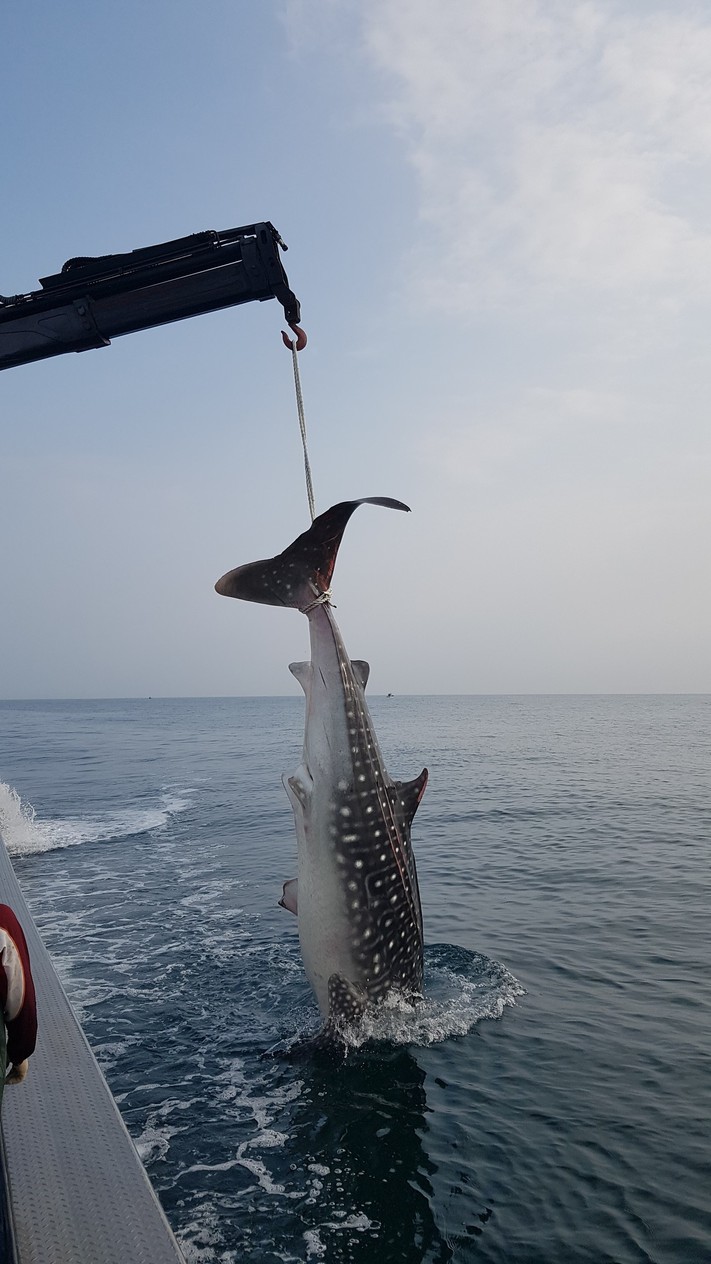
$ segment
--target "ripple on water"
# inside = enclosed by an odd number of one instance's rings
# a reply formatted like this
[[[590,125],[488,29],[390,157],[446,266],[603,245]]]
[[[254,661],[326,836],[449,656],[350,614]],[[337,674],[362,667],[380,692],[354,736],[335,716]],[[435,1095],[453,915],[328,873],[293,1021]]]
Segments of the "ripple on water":
[[[388,1006],[339,1068],[260,1059],[269,1045],[317,1030],[320,1019],[299,958],[296,922],[275,908],[283,880],[294,873],[294,830],[279,776],[298,756],[302,710],[298,699],[154,704],[76,704],[18,710],[2,773],[39,805],[36,818],[7,793],[3,804],[22,886],[190,1263],[329,1264],[698,1264],[711,1259],[708,1164],[711,1079],[709,1056],[709,700],[691,699],[463,699],[375,700],[376,723],[391,768],[416,769],[425,737],[432,782],[417,816],[415,842],[427,931],[438,943],[426,951],[426,998],[420,1007]]]

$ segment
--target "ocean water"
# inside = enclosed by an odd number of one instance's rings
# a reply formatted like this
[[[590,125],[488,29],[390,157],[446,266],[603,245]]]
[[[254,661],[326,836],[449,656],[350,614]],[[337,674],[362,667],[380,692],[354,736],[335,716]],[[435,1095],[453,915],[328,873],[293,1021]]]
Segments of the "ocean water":
[[[711,1261],[711,697],[552,697],[371,698],[371,711],[391,775],[410,779],[427,763],[431,780],[412,829],[426,923],[426,1001],[418,1009],[387,1009],[342,1066],[262,1057],[273,1045],[319,1027],[317,1010],[301,967],[295,918],[277,906],[283,881],[295,874],[295,837],[280,774],[298,763],[304,718],[301,698],[0,703],[0,823],[27,900],[190,1264],[311,1261],[396,1264],[692,1264]]]

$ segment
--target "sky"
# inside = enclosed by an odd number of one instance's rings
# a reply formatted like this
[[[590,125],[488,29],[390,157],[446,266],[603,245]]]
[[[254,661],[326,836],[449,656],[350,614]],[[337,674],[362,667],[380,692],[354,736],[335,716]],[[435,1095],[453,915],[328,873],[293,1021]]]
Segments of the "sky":
[[[385,494],[407,502],[409,516],[365,505],[348,524],[333,583],[338,622],[351,656],[370,660],[373,693],[711,692],[711,425],[711,8],[704,3],[606,0],[369,0],[123,0],[122,4],[9,0],[1,20],[3,197],[0,201],[0,294],[28,292],[72,256],[122,252],[195,232],[271,219],[290,248],[284,261],[310,341],[299,359],[318,512],[343,499]],[[299,613],[220,599],[213,582],[232,566],[280,552],[309,522],[290,356],[281,344],[282,309],[276,301],[246,305],[115,340],[111,346],[0,373],[0,698],[253,695],[298,693],[286,664],[308,656],[308,623]]]

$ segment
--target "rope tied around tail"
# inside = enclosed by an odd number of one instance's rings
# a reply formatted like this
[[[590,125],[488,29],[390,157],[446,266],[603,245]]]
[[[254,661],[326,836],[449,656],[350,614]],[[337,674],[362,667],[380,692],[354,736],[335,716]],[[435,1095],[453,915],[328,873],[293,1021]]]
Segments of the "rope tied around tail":
[[[300,607],[301,613],[307,614],[320,605],[330,605],[335,606],[332,600],[332,591],[330,587],[320,593],[313,583],[311,585],[313,591],[318,594],[313,601],[304,607]]]

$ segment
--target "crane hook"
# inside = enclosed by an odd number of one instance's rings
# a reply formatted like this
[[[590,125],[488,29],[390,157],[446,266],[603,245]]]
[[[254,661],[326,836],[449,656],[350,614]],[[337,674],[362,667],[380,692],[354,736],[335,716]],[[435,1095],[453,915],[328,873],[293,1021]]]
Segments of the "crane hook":
[[[292,340],[285,331],[282,331],[282,339],[286,348],[292,351],[301,351],[307,346],[307,336],[304,330],[300,328],[296,323],[289,322],[289,327],[296,335],[296,341]]]

